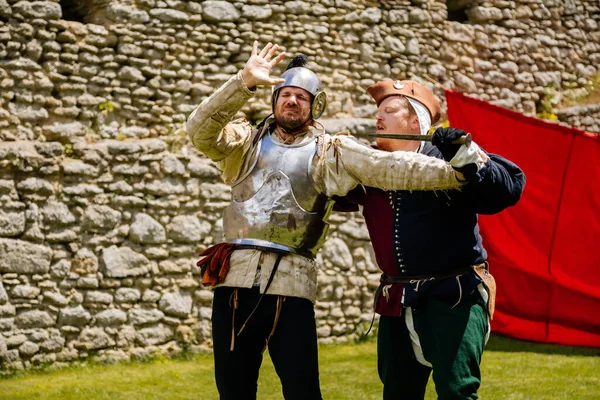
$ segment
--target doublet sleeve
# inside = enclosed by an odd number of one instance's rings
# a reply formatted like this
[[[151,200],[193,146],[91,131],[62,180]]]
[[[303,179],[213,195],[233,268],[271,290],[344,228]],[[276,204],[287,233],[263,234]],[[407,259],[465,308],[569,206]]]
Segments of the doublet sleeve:
[[[253,92],[247,89],[239,73],[232,77],[214,93],[205,99],[201,103],[190,115],[186,124],[186,130],[194,146],[214,161],[219,163],[225,181],[230,184],[234,182],[240,174],[246,164],[253,147],[251,139],[252,127],[250,123],[242,118],[231,122],[232,118],[253,95]]]
[[[374,187],[386,190],[437,190],[456,189],[462,186],[457,180],[455,172],[449,164],[442,160],[417,153],[400,151],[394,152],[387,152],[373,149],[363,144],[352,137],[343,135],[331,136],[326,134],[319,138],[322,151],[318,153],[314,164],[313,176],[317,185],[325,193],[329,196],[337,195],[343,196],[358,185]]]

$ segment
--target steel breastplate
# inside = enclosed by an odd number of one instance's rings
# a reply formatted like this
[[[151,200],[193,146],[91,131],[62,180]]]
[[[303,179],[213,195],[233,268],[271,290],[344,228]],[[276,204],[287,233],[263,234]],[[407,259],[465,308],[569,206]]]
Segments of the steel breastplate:
[[[311,141],[297,145],[282,145],[274,142],[269,132],[259,142],[259,154],[255,163],[248,174],[239,179],[232,187],[232,203],[224,210],[223,227],[226,241],[241,244],[256,244],[263,247],[286,248],[290,251],[314,257],[316,253],[323,243],[329,226],[327,222],[333,204],[332,200],[323,194],[318,193],[309,172],[312,159],[316,151],[316,137]]]

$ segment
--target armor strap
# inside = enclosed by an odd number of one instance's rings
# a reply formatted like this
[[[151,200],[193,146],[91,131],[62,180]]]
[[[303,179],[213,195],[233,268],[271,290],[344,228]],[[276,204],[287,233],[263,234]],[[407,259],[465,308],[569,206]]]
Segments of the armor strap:
[[[283,302],[287,299],[285,298],[287,297],[278,295],[277,298],[276,306],[276,310],[274,318],[273,326],[269,335],[265,342],[265,344],[262,350],[262,354],[267,348],[270,340],[275,332],[283,306]]]
[[[253,139],[252,138],[253,144],[253,146],[256,146],[265,133],[268,129],[267,129],[271,123],[272,122],[268,121],[272,116],[272,114],[268,116],[260,123],[259,124],[256,129],[256,133]],[[266,123],[269,122],[268,124]]]
[[[240,329],[237,334],[238,337],[243,330],[250,319],[258,308],[263,299],[267,292],[272,282],[281,260],[283,256],[288,253],[278,252],[276,260],[270,275],[266,286],[264,291],[261,295],[257,303],[251,312],[242,325]]]
[[[236,336],[239,336],[242,332],[251,318],[258,308],[271,285],[280,263],[283,256],[292,253],[303,254],[293,249],[286,246],[271,247],[257,244],[243,243],[238,243],[234,240],[232,244],[235,246],[235,249],[254,249],[266,252],[277,253],[277,257],[264,290],[253,309],[240,328]],[[282,303],[280,304],[278,299],[277,313],[276,320],[269,338],[272,336],[273,332],[276,327],[278,316],[283,305]],[[233,349],[234,338],[232,336],[232,342],[231,349]]]
[[[251,312],[242,325],[236,336],[239,336],[254,313],[255,313],[271,285],[281,260],[283,256],[289,254],[290,250],[277,248],[262,246],[261,245],[244,243],[245,244],[236,244],[236,248],[241,249],[255,249],[267,252],[277,253],[277,257],[268,280],[263,293],[261,295],[257,303]]]

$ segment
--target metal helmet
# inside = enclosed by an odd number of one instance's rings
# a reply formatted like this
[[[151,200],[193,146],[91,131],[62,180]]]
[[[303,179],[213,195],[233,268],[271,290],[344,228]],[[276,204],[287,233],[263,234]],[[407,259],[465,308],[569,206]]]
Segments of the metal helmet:
[[[272,100],[272,109],[274,111],[279,92],[280,89],[288,86],[301,88],[309,92],[313,97],[311,112],[311,116],[313,119],[317,119],[321,116],[325,109],[327,101],[325,92],[322,91],[322,87],[320,81],[314,72],[304,67],[294,67],[286,70],[280,77],[286,81],[277,85],[273,91]]]

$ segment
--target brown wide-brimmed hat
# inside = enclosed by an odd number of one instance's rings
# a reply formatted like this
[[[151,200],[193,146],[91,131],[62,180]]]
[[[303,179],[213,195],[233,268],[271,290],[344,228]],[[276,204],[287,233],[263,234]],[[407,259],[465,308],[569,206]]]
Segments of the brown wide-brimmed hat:
[[[431,118],[431,123],[434,124],[440,119],[441,113],[441,108],[438,100],[431,91],[417,82],[408,80],[402,81],[398,80],[394,81],[389,80],[377,82],[366,89],[376,102],[378,107],[385,98],[396,95],[402,95],[418,101],[424,105],[429,111]]]

